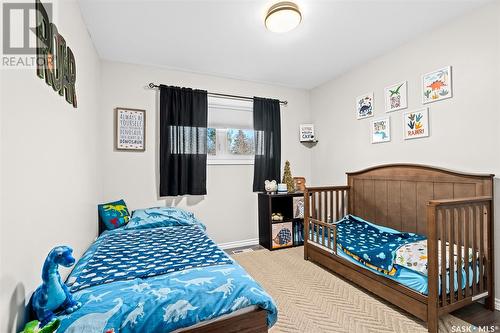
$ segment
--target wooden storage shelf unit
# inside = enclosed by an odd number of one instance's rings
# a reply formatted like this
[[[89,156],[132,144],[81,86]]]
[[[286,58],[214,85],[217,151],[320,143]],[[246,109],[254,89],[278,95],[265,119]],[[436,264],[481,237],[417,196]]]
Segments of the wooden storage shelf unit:
[[[258,208],[259,230],[259,244],[269,250],[273,250],[303,245],[303,232],[304,228],[303,221],[303,215],[297,218],[297,201],[294,205],[294,201],[301,199],[302,204],[304,203],[303,199],[304,194],[301,192],[278,194],[258,193]],[[281,213],[283,216],[283,221],[272,221],[272,213]],[[288,239],[290,238],[289,244],[280,244],[284,239]],[[282,229],[291,229],[291,235],[288,235],[288,231],[282,231]],[[279,236],[273,235],[273,229],[278,232]]]

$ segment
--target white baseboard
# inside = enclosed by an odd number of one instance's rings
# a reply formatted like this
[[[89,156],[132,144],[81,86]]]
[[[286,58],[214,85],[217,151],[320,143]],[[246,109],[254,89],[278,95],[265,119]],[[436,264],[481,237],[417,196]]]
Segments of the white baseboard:
[[[236,241],[223,243],[219,243],[218,245],[221,249],[236,248],[241,247],[258,245],[259,243],[259,239],[257,238],[253,238],[255,239],[251,239]]]

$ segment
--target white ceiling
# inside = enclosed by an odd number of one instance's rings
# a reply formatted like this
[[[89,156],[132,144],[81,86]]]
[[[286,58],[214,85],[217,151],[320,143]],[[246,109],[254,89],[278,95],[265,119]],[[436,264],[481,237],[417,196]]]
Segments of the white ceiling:
[[[358,0],[340,1],[296,0],[303,13],[303,21],[297,29],[285,34],[275,34],[266,30],[263,21],[266,11],[274,2],[267,0],[207,0],[161,1],[79,0],[83,16],[96,47],[101,57],[108,60],[160,66],[187,71],[302,88],[313,88],[358,65],[386,52],[410,39],[445,23],[453,18],[490,1],[486,0]]]

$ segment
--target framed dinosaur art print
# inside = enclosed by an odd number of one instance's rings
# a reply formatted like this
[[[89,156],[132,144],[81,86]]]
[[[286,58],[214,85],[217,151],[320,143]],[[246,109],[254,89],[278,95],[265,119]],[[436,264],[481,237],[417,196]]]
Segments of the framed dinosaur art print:
[[[356,115],[357,119],[362,119],[366,118],[371,117],[374,115],[374,93],[370,92],[357,97],[356,100]]]
[[[429,136],[428,108],[422,108],[422,109],[411,111],[405,112],[403,115],[404,137],[406,140],[420,138]]]
[[[407,81],[403,81],[385,88],[384,92],[385,98],[385,104],[386,112],[390,112],[399,110],[404,109],[408,107],[407,96]]]
[[[378,143],[387,142],[391,141],[390,124],[390,117],[386,117],[384,118],[376,119],[372,121],[371,132],[372,138],[372,143]]]
[[[452,69],[451,65],[446,67],[442,68],[426,74],[422,75],[422,103],[424,104],[433,102],[453,97],[452,96]]]

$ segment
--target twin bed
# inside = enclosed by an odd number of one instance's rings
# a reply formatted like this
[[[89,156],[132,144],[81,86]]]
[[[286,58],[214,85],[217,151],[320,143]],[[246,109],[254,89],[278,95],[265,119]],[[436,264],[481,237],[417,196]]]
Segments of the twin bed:
[[[61,324],[58,332],[64,333],[173,332],[266,332],[277,320],[277,310],[273,300],[247,272],[219,248],[206,234],[204,225],[191,213],[173,208],[153,208],[135,211],[129,223],[118,229],[102,233],[78,262],[67,280],[67,284],[76,299],[84,305],[71,315],[60,316]]]
[[[438,317],[484,298],[486,308],[494,311],[493,242],[493,175],[464,174],[426,166],[403,164],[379,166],[348,174],[348,186],[307,188],[305,192],[305,232],[304,259],[316,262],[358,285],[387,300],[426,322],[429,332],[438,332]]]

